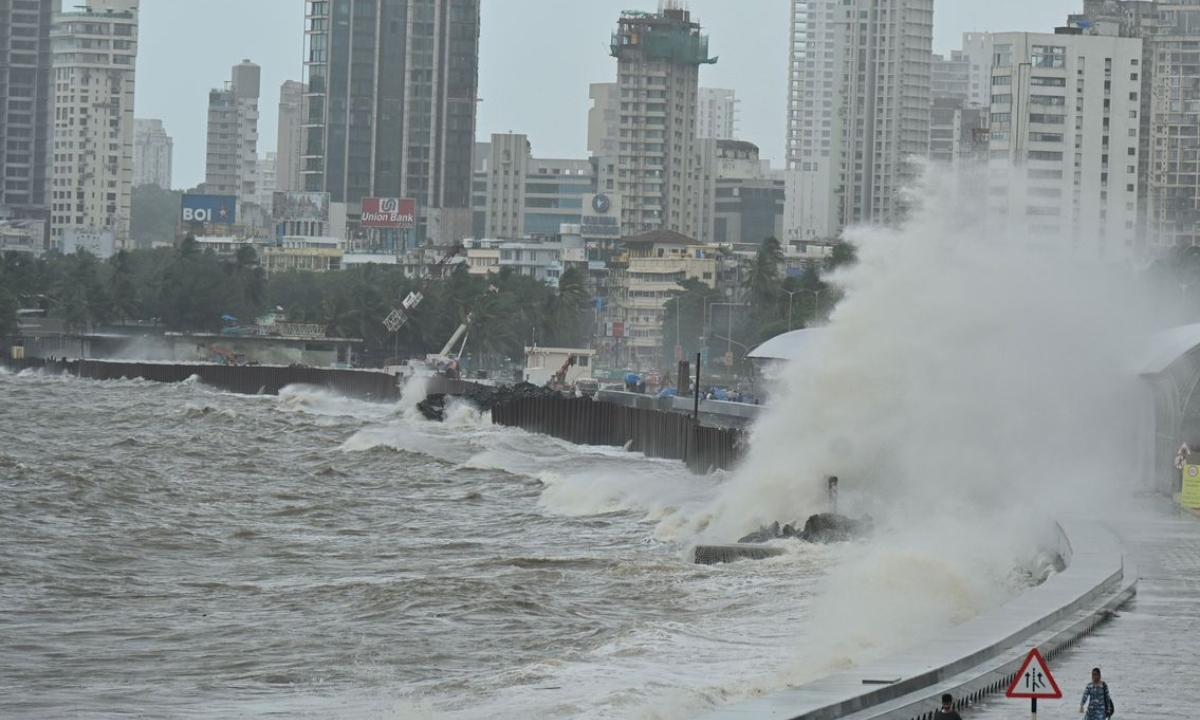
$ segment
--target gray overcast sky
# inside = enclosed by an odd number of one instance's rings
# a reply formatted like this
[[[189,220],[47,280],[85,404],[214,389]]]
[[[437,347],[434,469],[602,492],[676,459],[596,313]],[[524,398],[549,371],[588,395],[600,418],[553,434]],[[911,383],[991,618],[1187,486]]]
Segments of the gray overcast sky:
[[[142,0],[136,103],[137,117],[162,118],[174,140],[174,186],[191,187],[203,180],[207,91],[228,79],[231,66],[247,57],[263,67],[259,153],[275,150],[278,89],[284,79],[301,79],[303,37],[303,0]],[[479,137],[485,139],[492,132],[520,131],[529,135],[535,155],[542,157],[585,157],[588,83],[615,80],[615,62],[607,53],[608,36],[621,9],[655,9],[657,0],[482,0]],[[702,86],[735,88],[740,99],[739,136],[758,144],[773,163],[781,164],[785,127],[788,0],[690,0],[691,9],[711,37],[710,49],[721,61],[700,71]],[[1049,30],[1082,7],[1082,0],[935,0],[935,53],[958,47],[962,31]]]

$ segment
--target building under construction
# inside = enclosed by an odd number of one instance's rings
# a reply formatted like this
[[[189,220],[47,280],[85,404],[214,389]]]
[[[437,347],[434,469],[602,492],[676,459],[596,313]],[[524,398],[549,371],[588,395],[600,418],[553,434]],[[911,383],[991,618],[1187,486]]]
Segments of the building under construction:
[[[699,168],[696,149],[696,121],[698,109],[699,66],[717,62],[708,53],[708,39],[680,3],[667,1],[657,13],[627,11],[622,13],[611,39],[611,53],[618,61],[618,87],[621,105],[616,188],[621,200],[623,233],[629,234],[661,229],[697,236],[695,184]]]

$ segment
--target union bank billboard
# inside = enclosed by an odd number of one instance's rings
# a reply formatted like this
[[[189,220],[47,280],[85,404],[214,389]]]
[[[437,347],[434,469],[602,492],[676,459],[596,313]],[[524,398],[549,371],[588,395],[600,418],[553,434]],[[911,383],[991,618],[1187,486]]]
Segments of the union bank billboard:
[[[408,229],[414,228],[416,224],[416,200],[409,198],[386,198],[371,197],[361,199],[361,217],[360,226],[369,228]]]

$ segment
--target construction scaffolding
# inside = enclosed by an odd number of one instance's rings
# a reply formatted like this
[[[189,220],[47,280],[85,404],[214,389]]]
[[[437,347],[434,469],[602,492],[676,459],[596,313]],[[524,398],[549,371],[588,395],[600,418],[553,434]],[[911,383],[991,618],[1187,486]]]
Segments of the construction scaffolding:
[[[665,9],[660,13],[649,13],[637,11],[624,11],[618,21],[618,27],[611,37],[611,55],[618,58],[627,53],[638,52],[645,60],[660,61],[689,65],[715,64],[718,59],[708,55],[708,37],[700,32],[700,24],[691,21],[689,12],[681,9]]]

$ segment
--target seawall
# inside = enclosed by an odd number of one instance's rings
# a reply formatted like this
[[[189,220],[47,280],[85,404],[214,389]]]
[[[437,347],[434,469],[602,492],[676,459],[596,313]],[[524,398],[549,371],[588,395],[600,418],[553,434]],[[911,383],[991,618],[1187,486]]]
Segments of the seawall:
[[[95,380],[140,379],[156,382],[177,383],[196,375],[202,383],[227,391],[242,394],[276,394],[287,385],[302,384],[324,387],[353,398],[377,401],[395,401],[400,395],[394,376],[379,371],[304,367],[299,366],[190,364],[91,360],[86,359],[55,361],[28,359],[19,361],[7,360],[4,364],[13,369],[38,368],[51,373],[64,373]]]
[[[949,630],[940,637],[898,653],[767,697],[719,708],[701,717],[707,720],[740,720],[770,718],[782,720],[826,720],[837,718],[904,720],[930,720],[943,692],[953,694],[960,708],[989,695],[1005,692],[1030,649],[1036,646],[1053,666],[1053,658],[1095,628],[1136,593],[1137,571],[1126,565],[1122,547],[1111,531],[1093,522],[1070,519],[1058,523],[1058,551],[1067,568],[1004,605]]]

